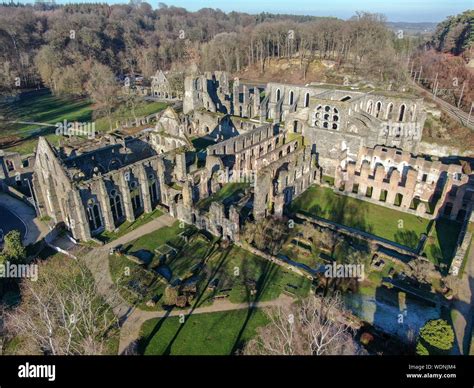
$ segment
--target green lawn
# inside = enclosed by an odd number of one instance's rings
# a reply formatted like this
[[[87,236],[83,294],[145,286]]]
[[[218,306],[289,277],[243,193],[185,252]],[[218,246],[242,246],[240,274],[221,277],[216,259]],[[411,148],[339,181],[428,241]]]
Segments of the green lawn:
[[[127,221],[123,222],[116,230],[112,232],[106,231],[97,236],[98,239],[107,243],[112,241],[132,231],[156,218],[164,214],[159,209],[155,209],[150,213],[145,213],[138,217],[135,221],[131,222]]]
[[[143,236],[127,245],[130,246],[129,251],[133,252],[142,249],[154,252],[154,249],[167,242],[174,239],[183,231],[178,220],[172,226],[161,228],[149,234]],[[127,266],[135,266],[137,265],[123,257],[112,256],[110,260],[110,269],[113,280],[115,280],[124,273],[124,268]]]
[[[272,263],[241,248],[233,245],[225,249],[213,246],[214,240],[209,241],[199,233],[194,234],[186,244],[184,237],[177,236],[183,231],[177,222],[172,226],[159,229],[132,242],[126,246],[128,255],[143,249],[151,252],[166,243],[180,251],[177,255],[169,258],[163,263],[158,260],[159,256],[155,255],[151,263],[146,267],[135,263],[122,256],[111,256],[109,265],[113,280],[120,285],[123,296],[131,303],[136,303],[143,309],[162,309],[160,302],[154,307],[146,307],[144,303],[153,298],[160,301],[167,283],[173,283],[178,280],[183,280],[197,275],[197,292],[194,299],[193,306],[210,305],[216,296],[226,296],[229,301],[236,303],[271,300],[278,298],[284,292],[299,298],[308,295],[311,284],[309,280],[285,268]],[[166,274],[166,281],[151,269],[160,267],[160,273]],[[129,289],[142,289],[141,297]],[[213,289],[208,286],[214,281],[218,285]]]
[[[230,355],[241,349],[244,344],[255,335],[258,327],[266,324],[268,319],[262,310],[235,310],[231,311],[192,315],[186,318],[185,323],[180,323],[179,318],[175,317],[148,320],[144,323],[141,330],[140,351],[146,355]]]
[[[424,252],[429,260],[433,262],[436,265],[440,265],[445,268],[443,272],[447,273],[451,264],[453,258],[454,252],[461,228],[461,224],[455,221],[447,219],[440,219],[435,222],[431,236],[429,237],[424,249]]]
[[[312,186],[296,199],[291,206],[291,210],[317,216],[376,235],[412,248],[416,247],[422,233],[427,233],[429,220],[388,208],[336,193],[331,189],[318,186]]]
[[[272,263],[265,259],[255,255],[248,251],[236,246],[232,246],[231,251],[219,253],[213,256],[207,261],[206,272],[206,281],[218,279],[218,285],[217,290],[212,292],[206,291],[201,299],[205,300],[220,294],[226,294],[231,302],[236,303],[240,303],[250,301],[266,301],[276,299],[283,293],[288,293],[296,297],[305,297],[309,292],[311,282],[306,278],[296,274],[285,268]],[[251,295],[252,284],[255,284],[256,293]],[[219,290],[229,290],[224,292],[219,292]]]
[[[91,101],[85,98],[61,96],[53,96],[49,90],[44,89],[26,94],[18,101],[12,103],[0,105],[0,118],[4,118],[8,121],[20,121],[15,123],[4,124],[0,140],[2,144],[2,137],[11,136],[10,141],[14,137],[21,141],[9,147],[7,142],[3,147],[11,151],[15,151],[25,154],[32,153],[36,146],[37,136],[44,136],[54,144],[57,144],[58,137],[55,133],[56,128],[55,123],[66,121],[71,122],[77,121],[86,123],[95,122],[97,132],[109,130],[109,123],[107,118],[103,117],[95,119],[93,117],[94,110]],[[137,116],[144,116],[164,109],[167,105],[162,102],[147,102],[138,106],[135,112]],[[132,117],[131,109],[121,106],[114,114],[113,121]],[[38,124],[28,124],[23,122],[33,122]]]

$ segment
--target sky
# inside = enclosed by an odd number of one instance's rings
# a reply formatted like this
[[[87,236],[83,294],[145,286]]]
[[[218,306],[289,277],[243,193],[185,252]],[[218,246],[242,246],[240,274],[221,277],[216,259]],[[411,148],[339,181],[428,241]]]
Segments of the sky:
[[[218,8],[225,12],[236,11],[255,13],[263,12],[313,15],[318,16],[333,16],[345,19],[349,18],[357,11],[366,11],[384,14],[391,21],[396,22],[400,21],[409,22],[438,22],[450,15],[454,15],[469,9],[474,9],[474,0],[147,0],[155,9],[159,2],[185,8],[191,11],[195,11],[204,8]],[[105,1],[109,3],[120,3],[129,2],[126,0],[56,0],[57,3],[80,2],[90,2]],[[19,0],[23,2],[28,2],[34,0]]]

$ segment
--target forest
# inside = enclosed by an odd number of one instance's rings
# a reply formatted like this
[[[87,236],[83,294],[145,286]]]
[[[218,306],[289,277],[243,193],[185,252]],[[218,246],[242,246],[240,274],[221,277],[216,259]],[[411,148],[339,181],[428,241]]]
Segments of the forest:
[[[171,70],[184,74],[191,71],[224,70],[236,75],[251,67],[255,76],[263,75],[272,60],[285,60],[301,74],[301,80],[307,82],[307,71],[313,62],[325,60],[333,62],[336,71],[380,83],[402,85],[406,83],[409,65],[416,71],[423,69],[420,80],[427,88],[439,90],[439,96],[467,110],[473,98],[473,88],[461,88],[467,83],[472,85],[473,73],[466,65],[472,55],[474,11],[467,11],[459,15],[450,17],[438,25],[432,36],[405,34],[390,29],[384,15],[358,12],[348,20],[324,17],[273,14],[269,13],[251,14],[236,12],[225,13],[218,9],[205,8],[195,12],[161,3],[154,10],[149,3],[133,0],[128,4],[81,4],[53,5],[38,3],[33,5],[7,4],[0,6],[0,94],[11,95],[26,89],[47,86],[55,95],[90,96],[99,84],[113,93],[116,81],[127,75],[141,74],[146,80],[158,70]]]
[[[205,9],[193,12],[159,3],[157,10],[143,2],[133,2],[129,4],[70,4],[61,6],[33,5],[2,5],[0,11],[0,32],[1,52],[0,83],[3,94],[40,85],[49,87],[54,93],[87,95],[89,77],[98,70],[109,78],[127,74],[140,74],[148,78],[159,69],[183,70],[194,64],[201,70],[224,70],[235,73],[248,66],[257,66],[262,74],[269,60],[275,58],[297,58],[303,75],[312,60],[323,59],[335,61],[338,67],[347,67],[351,72],[372,75],[381,80],[401,80],[405,75],[402,64],[421,38],[402,37],[389,30],[382,15],[359,12],[349,20],[308,16],[278,15],[266,13],[254,15],[237,12],[225,13],[219,10]]]

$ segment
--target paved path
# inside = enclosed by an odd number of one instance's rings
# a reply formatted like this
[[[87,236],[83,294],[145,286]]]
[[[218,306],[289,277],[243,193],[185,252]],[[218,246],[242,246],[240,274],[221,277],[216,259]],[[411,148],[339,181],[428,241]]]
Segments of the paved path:
[[[153,232],[154,231],[166,226],[171,226],[177,220],[167,214],[163,214],[162,216],[156,218],[132,231],[103,246],[109,248],[116,246],[120,244],[127,244],[127,243],[137,239],[142,236]]]
[[[34,243],[44,237],[49,231],[49,229],[46,224],[40,221],[37,217],[34,209],[23,202],[5,193],[0,192],[0,205],[8,210],[15,215],[18,219],[22,221],[26,230],[24,240],[24,244],[26,245]]]
[[[261,308],[288,305],[292,303],[293,299],[286,295],[282,294],[279,298],[271,301],[263,302],[242,303],[238,304],[232,303],[227,300],[216,300],[212,305],[193,309],[181,310],[177,309],[170,311],[146,311],[134,309],[128,317],[121,328],[119,348],[119,354],[123,354],[139,339],[141,327],[145,321],[155,318],[171,317],[175,316],[201,314],[219,312],[238,310],[253,308]]]
[[[460,283],[457,297],[453,304],[453,310],[458,312],[453,323],[456,336],[457,345],[460,354],[468,355],[473,331],[474,317],[474,246],[471,246],[464,272]]]
[[[121,298],[117,289],[111,277],[109,265],[109,249],[119,244],[125,244],[147,234],[166,226],[172,225],[176,220],[168,215],[163,215],[127,234],[101,247],[93,249],[85,255],[83,257],[89,269],[91,270],[99,292],[111,306],[113,306],[114,312],[121,322],[127,319],[128,314],[131,312],[132,308],[126,301]]]
[[[138,309],[131,305],[121,297],[111,277],[109,265],[109,249],[119,244],[125,244],[137,238],[150,233],[163,227],[172,225],[176,220],[168,215],[163,215],[127,234],[101,247],[93,249],[83,257],[88,267],[92,273],[98,289],[98,291],[113,308],[114,313],[118,317],[121,327],[120,333],[119,354],[122,354],[139,339],[140,331],[144,322],[150,319],[168,316],[175,316],[208,313],[253,308],[261,308],[282,305],[291,303],[293,299],[289,296],[283,295],[276,300],[265,302],[235,304],[225,300],[217,300],[212,305],[193,309],[165,311],[146,311]]]

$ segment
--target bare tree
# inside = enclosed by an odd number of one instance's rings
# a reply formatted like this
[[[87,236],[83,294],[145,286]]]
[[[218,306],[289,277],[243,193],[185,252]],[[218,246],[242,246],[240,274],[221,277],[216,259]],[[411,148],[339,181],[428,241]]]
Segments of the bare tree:
[[[268,312],[270,323],[259,330],[257,336],[246,344],[243,353],[247,355],[328,355],[357,354],[361,352],[353,337],[353,330],[348,326],[344,316],[345,312],[343,302],[339,293],[322,298],[313,295],[298,303],[287,306],[280,306]]]
[[[21,285],[22,302],[18,307],[6,313],[6,328],[8,333],[19,338],[29,347],[28,352],[33,352],[54,355],[71,355],[75,354],[94,355],[108,353],[107,344],[111,337],[116,334],[117,321],[110,308],[98,294],[93,278],[84,265],[78,262],[67,262],[66,266],[56,263],[48,263],[39,264],[39,277],[37,282],[26,280]]]

